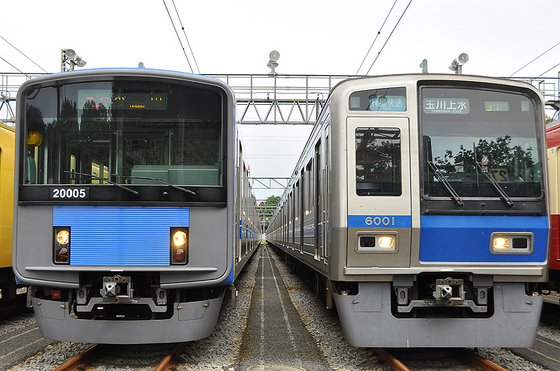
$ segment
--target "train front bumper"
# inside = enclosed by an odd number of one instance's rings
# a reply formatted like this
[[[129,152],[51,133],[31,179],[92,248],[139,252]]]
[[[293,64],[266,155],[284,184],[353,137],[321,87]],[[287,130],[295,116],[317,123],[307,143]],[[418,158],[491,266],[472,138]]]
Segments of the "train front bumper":
[[[32,303],[42,336],[49,339],[64,341],[91,343],[118,344],[138,344],[182,342],[199,340],[210,336],[216,325],[224,295],[222,290],[220,297],[198,301],[175,303],[173,315],[167,319],[137,320],[126,320],[80,319],[70,313],[69,308],[70,303],[58,300],[49,300],[33,297]]]
[[[358,295],[346,295],[334,294],[345,337],[350,345],[361,347],[531,347],[534,343],[543,303],[543,296],[527,296],[524,283],[494,283],[493,289],[495,306],[493,315],[488,318],[397,318],[392,315],[390,306],[391,300],[391,284],[386,282],[361,283]]]

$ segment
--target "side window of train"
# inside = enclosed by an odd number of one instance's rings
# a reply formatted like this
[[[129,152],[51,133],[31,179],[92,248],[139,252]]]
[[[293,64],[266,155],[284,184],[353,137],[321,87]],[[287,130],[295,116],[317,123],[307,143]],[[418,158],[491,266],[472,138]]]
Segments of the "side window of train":
[[[356,192],[358,196],[400,196],[402,192],[401,169],[401,136],[400,129],[396,128],[382,127],[365,127],[363,128],[356,128],[355,134],[356,162]]]

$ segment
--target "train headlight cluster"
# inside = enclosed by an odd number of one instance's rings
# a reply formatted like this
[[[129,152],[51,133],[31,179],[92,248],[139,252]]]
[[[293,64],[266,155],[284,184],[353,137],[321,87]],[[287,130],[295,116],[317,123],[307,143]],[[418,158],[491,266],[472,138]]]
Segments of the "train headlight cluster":
[[[188,252],[189,240],[188,227],[184,228],[180,227],[174,227],[170,229],[170,260],[172,265],[183,265],[187,264],[188,260]]]
[[[390,233],[379,234],[373,233],[359,233],[357,236],[357,248],[358,252],[390,252],[392,253],[397,251],[397,235]]]
[[[70,242],[71,240],[70,227],[54,227],[53,236],[54,234],[54,246],[53,250],[54,256],[54,262],[57,264],[69,264],[70,250]]]
[[[490,247],[492,253],[497,254],[530,254],[533,249],[533,233],[506,233],[492,233]]]

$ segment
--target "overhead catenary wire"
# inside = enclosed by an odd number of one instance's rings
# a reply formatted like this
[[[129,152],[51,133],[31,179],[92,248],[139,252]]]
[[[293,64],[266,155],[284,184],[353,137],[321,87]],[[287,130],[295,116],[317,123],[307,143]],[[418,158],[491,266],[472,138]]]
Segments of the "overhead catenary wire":
[[[400,22],[404,16],[410,5],[412,1],[413,0],[410,0],[393,29],[387,39],[378,53],[375,59],[366,73],[366,75],[368,75],[373,66],[379,57],[381,53],[387,44]]]
[[[560,63],[557,64],[546,71],[542,73],[538,76],[536,77],[539,78],[541,77],[552,70],[557,67],[560,66]]]
[[[45,69],[40,66],[34,61],[16,47],[3,37],[1,35],[0,38],[17,51],[34,64],[42,70],[43,72],[48,73]],[[4,59],[2,58],[7,63],[11,66],[15,68],[15,67]],[[16,68],[20,73],[24,73],[22,72]]]
[[[29,75],[23,72],[14,65],[12,64],[8,61],[2,57],[0,55],[0,59],[7,63],[8,64],[22,74],[29,78],[32,78]]]
[[[195,65],[197,70],[197,73],[200,74],[200,70],[195,57],[194,53],[192,49],[189,41],[184,27],[182,23],[182,21],[176,6],[174,0],[172,0],[177,16],[186,41],[193,59]]]
[[[555,48],[556,46],[560,45],[560,41],[553,46],[535,58],[528,63],[523,66],[509,76],[507,77],[510,78],[517,73],[535,61],[547,53],[551,50]],[[541,76],[546,73],[550,71],[549,69],[548,71],[544,72]]]
[[[194,71],[191,64],[178,32],[176,28],[171,15],[168,8],[166,2],[165,4],[165,0],[163,0],[163,3],[168,14],[169,18],[171,22],[177,37],[182,49],[189,66],[190,70],[194,73]]]
[[[398,0],[395,0],[384,21],[376,35],[362,62],[356,72],[357,76],[359,72],[370,53],[373,46],[381,33],[382,30],[396,4]]]

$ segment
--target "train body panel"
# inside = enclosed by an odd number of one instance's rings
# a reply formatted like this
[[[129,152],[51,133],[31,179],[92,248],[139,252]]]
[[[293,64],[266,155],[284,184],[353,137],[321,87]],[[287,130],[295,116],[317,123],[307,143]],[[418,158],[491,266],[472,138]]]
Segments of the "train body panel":
[[[543,298],[533,296],[528,287],[547,281],[549,218],[543,123],[544,112],[542,96],[530,85],[483,77],[438,75],[400,75],[348,80],[334,88],[312,132],[267,232],[267,239],[289,259],[311,268],[320,284],[335,301],[347,339],[355,346],[445,347],[450,346],[526,346],[533,343]],[[290,230],[309,214],[322,216],[308,233],[325,245],[315,245],[316,255],[308,253]],[[315,169],[326,178],[306,186],[307,168]],[[322,203],[309,207],[296,205],[308,195]],[[402,341],[391,333],[419,332]],[[523,322],[524,336],[519,336],[518,322]]]
[[[14,215],[14,271],[21,281],[31,286],[31,299],[43,336],[57,340],[102,343],[148,343],[190,341],[206,337],[213,331],[227,286],[231,285],[256,248],[257,223],[245,223],[244,234],[237,230],[239,215],[254,216],[256,206],[237,150],[233,94],[227,85],[213,78],[167,71],[140,69],[102,69],[52,75],[28,81],[19,89],[16,163],[16,209]]]
[[[0,208],[1,212],[0,217],[0,268],[11,267],[12,259],[12,253],[11,249],[12,241],[13,209],[13,182],[15,132],[13,128],[0,124]]]
[[[15,278],[12,269],[12,237],[13,215],[13,184],[14,160],[15,130],[12,128],[0,123],[0,302],[13,298],[16,292]]]
[[[20,279],[30,284],[42,285],[49,284],[59,287],[78,288],[80,284],[80,274],[85,272],[114,271],[123,274],[140,270],[158,272],[160,284],[164,288],[185,287],[196,287],[205,284],[231,284],[232,267],[230,251],[224,251],[223,246],[227,244],[230,231],[223,228],[218,234],[213,225],[226,225],[227,221],[226,208],[216,208],[187,207],[179,208],[79,206],[39,206],[30,208],[20,208],[18,217],[33,226],[32,234],[28,229],[19,228],[16,238],[20,245],[37,247],[33,254],[26,256]],[[188,254],[188,267],[170,267],[169,256],[169,226],[184,226],[190,229],[189,238],[190,250]],[[72,242],[69,265],[52,267],[52,240],[44,238],[45,235],[51,235],[54,227],[70,227]],[[190,272],[191,278],[185,279],[185,272]],[[158,212],[162,215],[155,223],[155,217]],[[90,231],[93,224],[96,228],[95,232]],[[173,213],[179,214],[179,218],[173,217]],[[203,250],[194,246],[206,246]],[[99,243],[105,239],[110,243]],[[95,238],[88,238],[94,232]],[[211,219],[214,224],[208,223]]]

